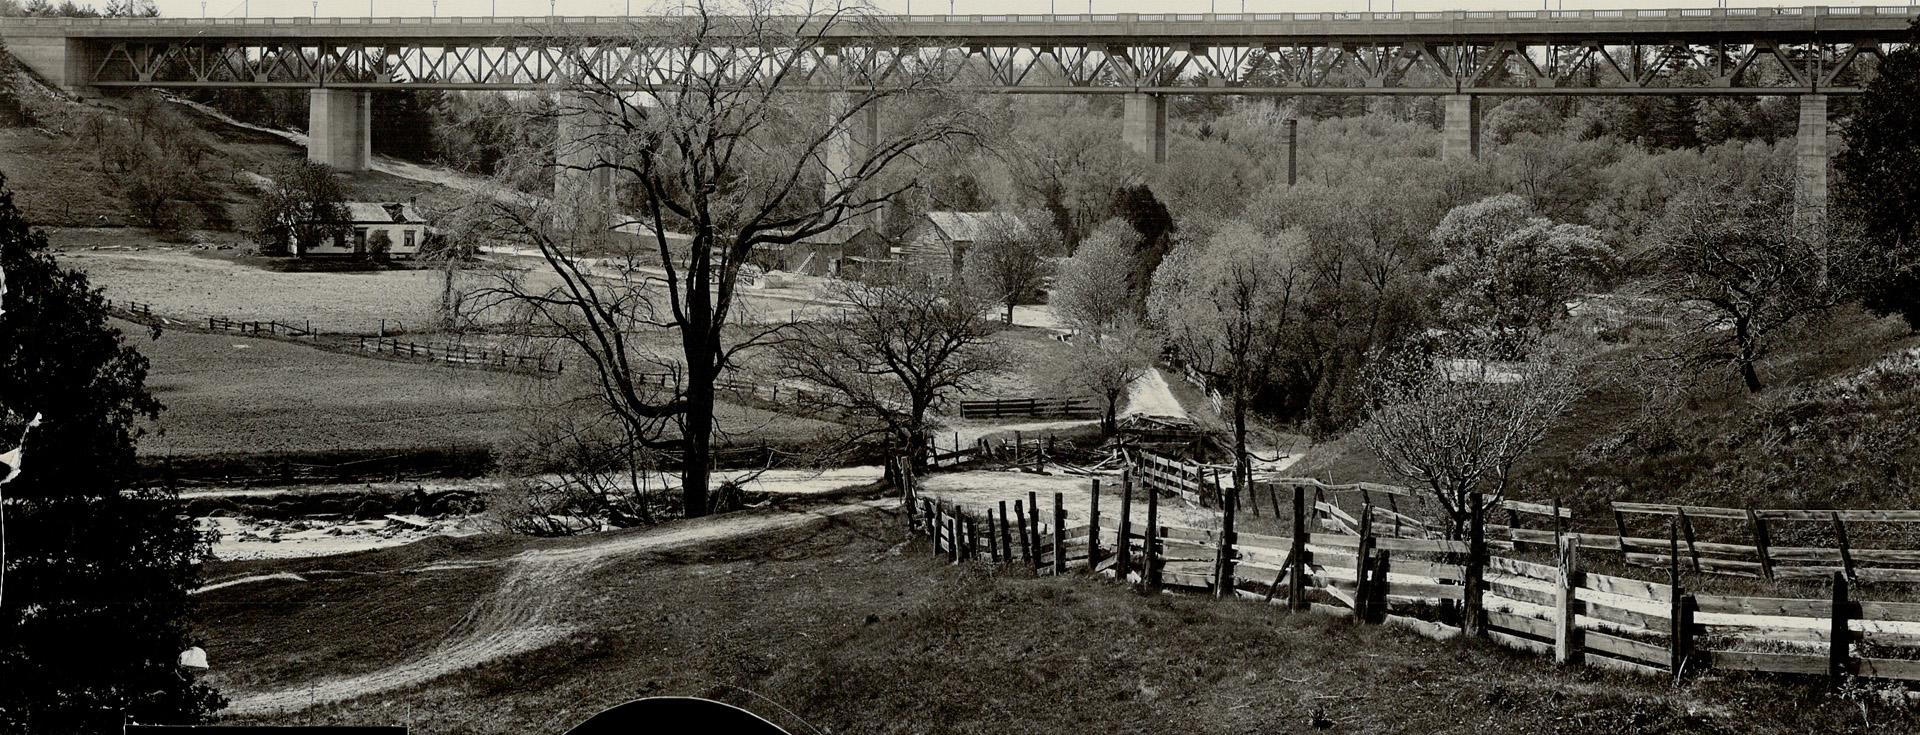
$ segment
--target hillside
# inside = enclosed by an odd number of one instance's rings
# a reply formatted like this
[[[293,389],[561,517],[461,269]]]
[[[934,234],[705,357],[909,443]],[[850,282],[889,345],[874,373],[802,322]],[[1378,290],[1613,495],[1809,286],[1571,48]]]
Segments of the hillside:
[[[157,93],[145,93],[161,103],[149,107],[139,94],[81,101],[53,91],[28,74],[0,60],[0,173],[4,173],[18,205],[32,223],[50,227],[118,227],[136,224],[104,157],[106,148],[97,137],[98,117],[139,127],[154,118],[184,127],[174,133],[198,140],[201,191],[184,208],[182,230],[228,230],[242,217],[244,205],[253,197],[250,181],[285,163],[303,158],[304,150],[280,136],[224,122]],[[360,200],[404,201],[432,194],[441,187],[370,170],[345,176],[349,197]]]
[[[1576,517],[1604,518],[1607,503],[1616,500],[1741,507],[1914,507],[1920,484],[1920,342],[1920,338],[1897,318],[1875,319],[1855,309],[1843,309],[1785,339],[1761,367],[1770,384],[1761,394],[1747,395],[1727,368],[1677,376],[1679,386],[1667,382],[1638,359],[1650,351],[1644,344],[1619,347],[1601,355],[1586,369],[1587,394],[1558,422],[1541,447],[1520,467],[1513,496],[1529,500],[1555,499],[1576,509]],[[1301,474],[1339,481],[1402,482],[1356,441],[1341,440],[1317,446],[1295,469]]]

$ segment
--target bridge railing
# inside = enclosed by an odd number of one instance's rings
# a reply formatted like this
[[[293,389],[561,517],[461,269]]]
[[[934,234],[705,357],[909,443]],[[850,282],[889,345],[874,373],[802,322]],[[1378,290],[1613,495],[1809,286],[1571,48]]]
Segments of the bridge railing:
[[[1669,18],[1697,19],[1708,18],[1910,16],[1917,12],[1912,5],[1704,8],[1378,12],[1251,13],[1190,13],[895,15],[874,16],[881,23],[956,23],[979,24],[1016,23],[1117,23],[1346,22],[1561,20],[1635,20]],[[534,26],[549,24],[619,24],[629,19],[624,16],[518,16],[510,17],[349,17],[327,18],[289,17],[238,18],[0,18],[0,26],[111,27],[223,25],[264,26],[287,25],[381,25],[396,24]]]

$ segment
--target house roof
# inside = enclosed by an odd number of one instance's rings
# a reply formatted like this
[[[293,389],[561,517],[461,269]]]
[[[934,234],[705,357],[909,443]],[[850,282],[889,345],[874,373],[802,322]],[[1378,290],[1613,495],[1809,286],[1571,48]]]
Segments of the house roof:
[[[970,242],[978,240],[990,225],[998,224],[1007,227],[1016,232],[1027,232],[1027,226],[1017,213],[1000,211],[988,211],[984,212],[929,212],[925,215],[948,240]]]
[[[426,221],[410,203],[346,202],[344,205],[348,212],[349,222],[356,224],[422,224]]]

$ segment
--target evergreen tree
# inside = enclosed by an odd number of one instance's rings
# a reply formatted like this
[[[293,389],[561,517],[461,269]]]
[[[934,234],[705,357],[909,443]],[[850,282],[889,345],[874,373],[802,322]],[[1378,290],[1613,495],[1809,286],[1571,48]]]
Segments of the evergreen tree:
[[[189,591],[197,582],[196,558],[204,543],[190,521],[181,517],[173,489],[141,486],[137,481],[134,447],[138,419],[155,417],[160,407],[144,385],[147,363],[107,321],[103,299],[82,274],[56,265],[43,232],[30,231],[0,178],[0,266],[6,285],[0,298],[0,441],[12,446],[35,415],[41,417],[16,454],[20,472],[0,491],[4,528],[0,549],[0,733],[119,732],[123,721],[186,725],[204,720],[225,701],[209,687],[194,682],[177,658],[188,646]]]
[[[1862,284],[1863,303],[1878,314],[1901,314],[1910,326],[1920,330],[1920,178],[1913,173],[1920,170],[1920,49],[1911,44],[1885,56],[1876,79],[1867,85],[1851,124],[1844,130],[1846,146],[1835,162],[1840,179],[1835,196],[1842,216],[1853,222],[1873,246],[1866,250],[1877,261],[1866,268],[1866,283]],[[1920,21],[1914,21],[1912,33],[1920,41]]]

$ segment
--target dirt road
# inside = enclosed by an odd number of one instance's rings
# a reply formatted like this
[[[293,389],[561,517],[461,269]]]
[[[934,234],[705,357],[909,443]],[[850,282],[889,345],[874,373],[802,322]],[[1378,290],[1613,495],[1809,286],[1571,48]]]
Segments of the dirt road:
[[[228,691],[232,700],[228,713],[238,715],[291,711],[419,684],[499,658],[540,648],[563,638],[571,630],[559,617],[569,603],[568,588],[607,561],[627,555],[753,535],[814,523],[839,515],[864,512],[897,504],[898,499],[883,499],[790,512],[740,513],[690,521],[647,532],[603,536],[585,544],[523,552],[504,560],[510,566],[497,589],[476,604],[460,627],[450,632],[442,646],[413,661],[362,675],[297,682],[262,691]]]

